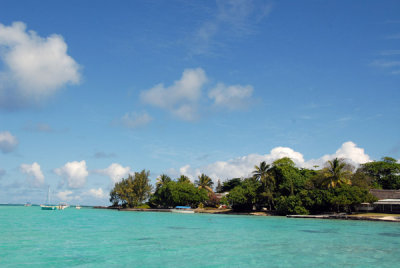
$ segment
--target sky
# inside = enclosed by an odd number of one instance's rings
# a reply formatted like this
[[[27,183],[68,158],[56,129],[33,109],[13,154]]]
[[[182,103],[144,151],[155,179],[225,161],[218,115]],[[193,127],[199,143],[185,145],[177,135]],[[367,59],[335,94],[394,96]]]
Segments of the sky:
[[[175,178],[183,174],[194,180],[203,172],[215,181],[248,176],[261,161],[271,162],[282,157],[291,157],[299,168],[323,167],[326,161],[338,156],[356,165],[386,157],[400,158],[400,1],[255,1],[248,0],[204,1],[177,0],[151,1],[33,1],[3,0],[0,9],[0,203],[44,203],[49,186],[52,201],[86,205],[109,205],[109,192],[114,184],[134,172],[149,170],[152,183],[163,173]]]

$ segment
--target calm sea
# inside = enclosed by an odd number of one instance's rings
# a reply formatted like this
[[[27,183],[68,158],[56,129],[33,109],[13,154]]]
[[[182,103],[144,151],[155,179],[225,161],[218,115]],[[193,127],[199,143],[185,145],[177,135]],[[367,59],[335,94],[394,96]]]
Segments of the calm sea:
[[[84,267],[400,267],[400,223],[394,223],[333,220],[289,219],[282,217],[268,217],[221,215],[157,213],[153,212],[123,212],[83,208],[79,210],[69,208],[62,211],[42,211],[40,207],[0,206],[0,267],[69,267],[73,266]]]

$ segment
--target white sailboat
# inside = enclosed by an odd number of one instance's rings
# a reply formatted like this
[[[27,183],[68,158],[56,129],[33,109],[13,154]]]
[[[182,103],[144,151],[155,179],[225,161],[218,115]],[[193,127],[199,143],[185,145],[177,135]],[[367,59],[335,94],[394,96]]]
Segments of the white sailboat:
[[[57,210],[57,206],[53,205],[50,205],[50,187],[48,187],[48,191],[47,196],[46,203],[41,205],[40,206],[42,210]]]

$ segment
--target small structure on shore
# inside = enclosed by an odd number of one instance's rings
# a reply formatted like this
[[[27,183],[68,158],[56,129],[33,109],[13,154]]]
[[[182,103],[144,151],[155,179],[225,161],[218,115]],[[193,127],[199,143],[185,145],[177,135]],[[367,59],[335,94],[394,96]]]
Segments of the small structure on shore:
[[[376,209],[375,208],[374,204],[368,203],[362,203],[358,205],[355,208],[357,212],[372,212]]]
[[[374,202],[375,208],[375,209],[377,212],[388,213],[400,213],[400,199],[384,199],[380,200],[376,201],[378,202]]]

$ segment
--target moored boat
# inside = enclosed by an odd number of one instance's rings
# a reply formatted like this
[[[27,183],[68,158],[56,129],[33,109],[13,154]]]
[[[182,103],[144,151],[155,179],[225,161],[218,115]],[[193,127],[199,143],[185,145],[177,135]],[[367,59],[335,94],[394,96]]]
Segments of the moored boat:
[[[69,207],[69,205],[64,203],[60,203],[58,206],[59,211],[60,210],[64,210],[64,209]]]
[[[40,205],[41,209],[44,210],[57,210],[57,206],[51,205],[42,205],[44,204]]]
[[[50,196],[49,198],[50,193],[50,189],[48,186],[48,190],[46,202],[45,204],[41,204],[40,206],[42,210],[57,210],[57,207],[59,206],[53,205],[51,205],[50,202]]]
[[[194,210],[189,206],[176,206],[175,208],[171,210],[172,212],[181,213],[194,213]]]

